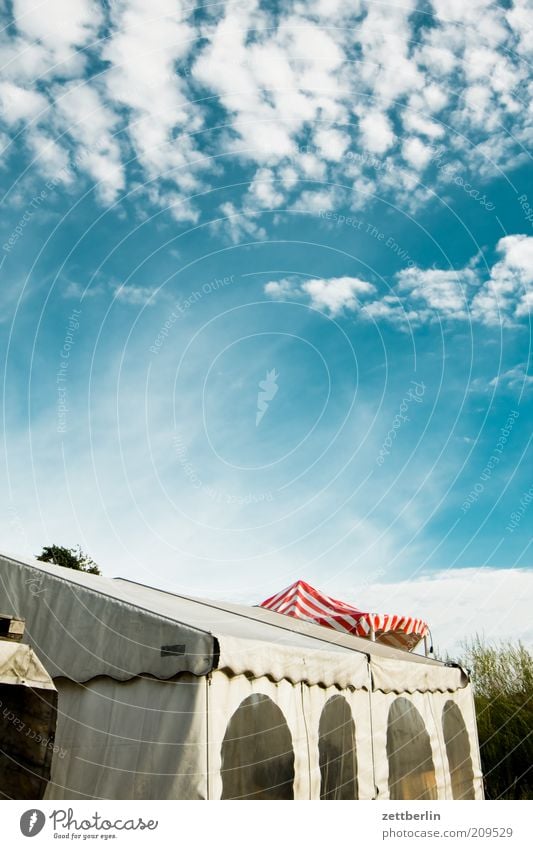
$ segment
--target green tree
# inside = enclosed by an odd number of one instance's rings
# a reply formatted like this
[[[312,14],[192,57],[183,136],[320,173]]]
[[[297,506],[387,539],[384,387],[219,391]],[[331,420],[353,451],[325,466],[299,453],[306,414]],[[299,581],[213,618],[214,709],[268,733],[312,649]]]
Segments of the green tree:
[[[473,641],[464,644],[462,664],[471,671],[476,711],[482,766],[485,779],[486,797],[490,799],[533,799],[533,653],[521,643],[503,642],[496,644],[486,644],[477,636]]]
[[[79,545],[74,549],[70,549],[62,546],[54,545],[43,547],[41,554],[37,556],[38,560],[92,574],[100,575],[101,571],[91,557],[84,553]]]

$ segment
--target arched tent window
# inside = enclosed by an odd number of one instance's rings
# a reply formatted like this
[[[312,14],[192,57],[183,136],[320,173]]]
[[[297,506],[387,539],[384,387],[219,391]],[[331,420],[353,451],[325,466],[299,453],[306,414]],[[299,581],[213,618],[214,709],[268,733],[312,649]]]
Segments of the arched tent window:
[[[254,694],[242,701],[228,723],[221,750],[222,799],[294,799],[294,756],[291,734],[282,711],[269,697],[263,694]]]
[[[389,788],[390,798],[396,800],[420,799],[425,800],[437,799],[437,789],[430,740],[422,718],[415,706],[407,698],[399,697],[392,704],[389,711],[387,733],[387,754],[389,765]]]
[[[323,709],[319,724],[319,763],[321,779],[320,792],[320,798],[324,800],[335,799],[358,799],[356,746],[355,735],[355,727],[350,707],[345,698],[340,695],[335,695],[329,699]]]
[[[469,736],[459,707],[453,701],[449,700],[444,704],[442,719],[443,731],[450,773],[453,799],[475,799],[474,784],[474,777],[471,758]]]

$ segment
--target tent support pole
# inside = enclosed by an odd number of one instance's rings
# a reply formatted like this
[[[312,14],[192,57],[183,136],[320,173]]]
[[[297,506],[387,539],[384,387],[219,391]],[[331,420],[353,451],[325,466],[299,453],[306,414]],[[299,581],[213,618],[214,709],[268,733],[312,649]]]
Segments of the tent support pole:
[[[428,639],[426,635],[424,638],[424,644],[425,656],[427,657],[429,656],[429,652]]]
[[[372,626],[371,625],[369,635],[370,633],[370,640],[374,642],[376,641],[375,628]]]

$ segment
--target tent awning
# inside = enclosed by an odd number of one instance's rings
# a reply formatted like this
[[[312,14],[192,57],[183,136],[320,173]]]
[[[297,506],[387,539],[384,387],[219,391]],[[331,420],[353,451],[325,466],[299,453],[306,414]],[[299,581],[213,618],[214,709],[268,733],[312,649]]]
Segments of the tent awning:
[[[261,607],[303,620],[314,622],[322,626],[361,637],[374,639],[379,642],[409,651],[415,648],[428,633],[428,626],[423,620],[413,617],[365,612],[358,609],[349,604],[332,598],[320,592],[304,581],[299,580],[290,586],[262,602]]]

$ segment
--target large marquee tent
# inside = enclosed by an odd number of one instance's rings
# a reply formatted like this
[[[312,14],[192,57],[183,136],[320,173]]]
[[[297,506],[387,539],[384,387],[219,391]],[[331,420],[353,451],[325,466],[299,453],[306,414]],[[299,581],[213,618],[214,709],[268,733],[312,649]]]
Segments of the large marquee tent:
[[[51,799],[374,799],[483,798],[482,781],[471,685],[464,669],[261,608],[187,597],[128,581],[97,576],[0,554],[0,609],[27,622],[24,640],[38,656],[58,691],[58,715],[54,754],[45,798]]]

